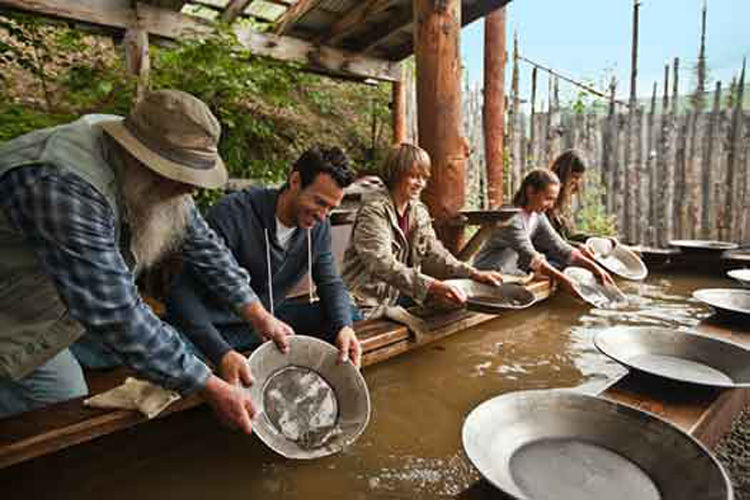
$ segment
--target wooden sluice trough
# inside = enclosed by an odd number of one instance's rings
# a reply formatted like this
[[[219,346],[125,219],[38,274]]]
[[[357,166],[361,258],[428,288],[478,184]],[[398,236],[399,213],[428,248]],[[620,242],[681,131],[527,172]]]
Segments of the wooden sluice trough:
[[[16,416],[0,420],[0,469],[5,467],[70,447],[147,421],[141,414],[133,410],[109,410],[92,408],[84,406],[82,397]],[[362,343],[363,351],[363,366],[372,365],[490,320],[497,316],[460,310],[425,318],[429,330],[417,342],[407,327],[388,320],[366,320],[355,323],[355,330]],[[91,394],[97,394],[118,386],[133,372],[123,367],[110,370],[86,371]],[[203,403],[198,395],[181,399],[169,406],[158,418],[193,408]],[[550,283],[546,280],[531,282],[527,287],[541,301],[552,293]]]
[[[132,410],[107,410],[85,407],[81,397],[18,416],[0,420],[0,469],[147,422],[146,418]],[[750,400],[748,389],[702,390],[691,386],[669,383],[650,377],[628,373],[607,386],[600,395],[653,413],[677,425],[712,448],[728,430],[734,418]],[[498,316],[471,312],[463,310],[444,313],[425,318],[427,332],[417,340],[407,327],[389,320],[366,320],[355,323],[355,329],[362,343],[364,367],[373,365],[488,321]],[[98,394],[121,384],[132,372],[124,367],[112,370],[87,372],[91,394]],[[726,338],[750,348],[750,329],[742,330],[735,326],[704,321],[699,328],[700,333]],[[352,218],[350,213],[340,215],[334,227],[334,253],[343,254],[342,243],[348,240]],[[168,407],[159,418],[198,406],[204,402],[195,395],[180,400]],[[656,268],[661,262],[668,266],[676,251],[651,252],[643,248],[644,259]],[[555,291],[547,280],[530,282],[527,286],[541,302]],[[157,313],[161,312],[159,303],[150,302]],[[531,307],[540,308],[546,307],[542,302]],[[514,315],[513,310],[502,315]]]

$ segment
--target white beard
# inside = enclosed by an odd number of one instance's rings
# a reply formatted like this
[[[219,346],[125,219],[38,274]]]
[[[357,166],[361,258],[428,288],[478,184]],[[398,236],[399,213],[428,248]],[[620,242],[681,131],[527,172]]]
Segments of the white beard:
[[[177,250],[182,244],[189,221],[192,203],[189,195],[169,196],[161,187],[165,181],[142,165],[125,167],[122,191],[126,207],[126,216],[131,232],[131,250],[136,260],[136,275],[139,271],[152,267],[167,255]]]

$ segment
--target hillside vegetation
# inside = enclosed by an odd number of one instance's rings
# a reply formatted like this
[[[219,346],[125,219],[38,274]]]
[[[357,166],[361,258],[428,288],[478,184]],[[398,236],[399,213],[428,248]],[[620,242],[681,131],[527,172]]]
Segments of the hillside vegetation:
[[[222,124],[220,150],[232,177],[251,178],[266,182],[282,181],[291,163],[305,149],[316,143],[339,146],[345,149],[359,171],[369,171],[390,142],[390,86],[386,84],[372,85],[323,77],[301,71],[299,67],[255,57],[240,46],[228,30],[219,29],[213,36],[202,40],[188,40],[167,48],[151,46],[150,88],[178,88],[197,96],[209,105]],[[107,37],[89,34],[63,26],[42,25],[36,18],[20,15],[0,18],[0,143],[32,130],[69,121],[84,113],[103,113],[126,114],[135,95],[136,81],[126,70],[121,47]],[[204,202],[216,196],[203,193]]]

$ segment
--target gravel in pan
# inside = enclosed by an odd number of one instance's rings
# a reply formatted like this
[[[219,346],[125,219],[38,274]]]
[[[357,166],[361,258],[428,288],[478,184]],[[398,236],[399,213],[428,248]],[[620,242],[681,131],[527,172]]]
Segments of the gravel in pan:
[[[721,440],[714,451],[717,458],[726,469],[733,483],[736,500],[750,500],[750,409],[746,409],[735,419],[730,433]]]

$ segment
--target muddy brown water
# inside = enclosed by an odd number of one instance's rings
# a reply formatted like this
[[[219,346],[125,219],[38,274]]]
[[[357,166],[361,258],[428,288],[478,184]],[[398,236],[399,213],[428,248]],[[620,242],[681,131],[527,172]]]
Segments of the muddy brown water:
[[[370,424],[358,441],[344,453],[310,462],[289,461],[275,455],[253,436],[246,437],[220,427],[208,409],[200,408],[172,416],[65,450],[56,454],[0,470],[0,488],[3,498],[148,499],[407,499],[414,500],[444,498],[473,499],[498,498],[498,492],[481,479],[462,452],[460,439],[463,417],[479,403],[494,396],[516,390],[573,387],[595,394],[624,373],[624,369],[599,353],[593,345],[593,334],[611,325],[649,325],[689,330],[711,312],[689,296],[696,288],[732,286],[726,279],[698,277],[653,275],[644,283],[619,282],[633,306],[620,310],[596,310],[561,293],[529,309],[518,311],[364,370],[374,408]]]

